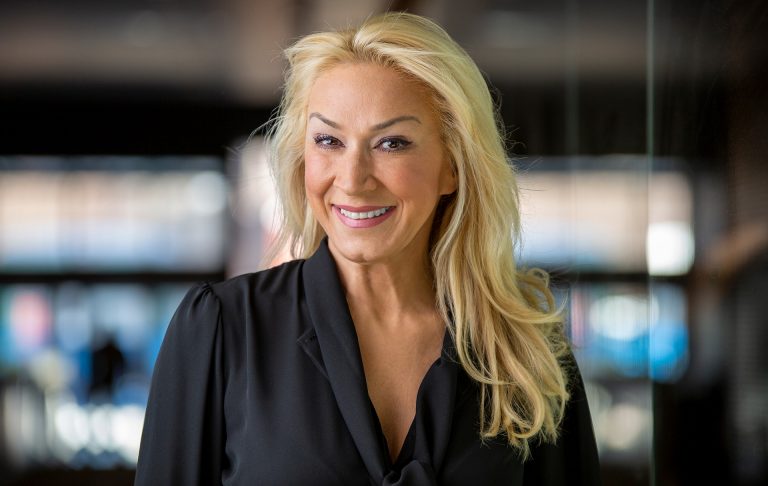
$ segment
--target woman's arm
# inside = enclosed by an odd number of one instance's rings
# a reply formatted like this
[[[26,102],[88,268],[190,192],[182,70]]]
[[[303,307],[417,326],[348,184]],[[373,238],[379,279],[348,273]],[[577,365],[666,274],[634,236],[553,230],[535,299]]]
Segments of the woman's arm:
[[[601,484],[598,454],[586,395],[582,378],[575,360],[571,354],[565,360],[565,368],[570,374],[571,382],[569,388],[571,394],[560,429],[560,435],[556,444],[539,444],[531,447],[531,458],[525,463],[524,482],[525,486],[558,486],[562,485],[575,486],[592,486]]]
[[[145,418],[135,482],[135,486],[174,485],[188,486],[220,484],[224,455],[225,437],[223,415],[224,380],[221,361],[222,356],[221,313],[219,300],[207,283],[202,283],[189,290],[176,311],[168,328],[155,365]]]

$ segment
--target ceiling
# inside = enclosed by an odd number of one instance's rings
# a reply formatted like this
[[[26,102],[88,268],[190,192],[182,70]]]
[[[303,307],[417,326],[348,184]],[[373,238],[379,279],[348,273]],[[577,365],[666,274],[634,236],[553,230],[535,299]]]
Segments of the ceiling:
[[[19,86],[30,84],[49,86],[91,85],[129,87],[161,87],[170,89],[205,90],[245,104],[270,105],[277,100],[283,66],[280,50],[307,32],[356,24],[367,16],[387,8],[407,10],[430,16],[442,24],[470,53],[494,84],[560,82],[569,77],[610,79],[643,83],[647,72],[647,3],[629,0],[615,1],[542,0],[537,2],[480,0],[474,2],[447,0],[386,2],[370,0],[193,0],[149,0],[100,2],[93,0],[78,0],[67,2],[5,0],[0,8],[0,85]]]

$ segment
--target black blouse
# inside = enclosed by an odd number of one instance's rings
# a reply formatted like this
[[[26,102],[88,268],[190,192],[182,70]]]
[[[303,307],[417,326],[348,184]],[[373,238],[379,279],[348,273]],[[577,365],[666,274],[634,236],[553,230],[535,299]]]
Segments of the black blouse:
[[[385,439],[368,393],[355,330],[332,256],[325,241],[310,259],[293,261],[265,271],[240,276],[218,283],[197,285],[187,293],[171,321],[155,366],[143,432],[135,484],[140,485],[379,485],[599,485],[597,451],[582,382],[577,370],[558,443],[533,445],[531,458],[523,464],[515,450],[507,446],[503,438],[481,441],[479,435],[479,389],[455,361],[452,340],[447,332],[441,356],[429,369],[418,391],[415,417],[397,461],[391,461]]]

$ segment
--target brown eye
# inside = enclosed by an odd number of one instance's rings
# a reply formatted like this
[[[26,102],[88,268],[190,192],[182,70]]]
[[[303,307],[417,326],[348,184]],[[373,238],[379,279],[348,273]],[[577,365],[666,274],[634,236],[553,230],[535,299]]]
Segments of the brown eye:
[[[324,149],[329,148],[334,148],[338,146],[342,146],[341,142],[336,138],[329,135],[322,134],[314,137],[314,141],[316,145]]]
[[[412,143],[408,141],[401,138],[388,138],[383,140],[379,143],[379,147],[384,151],[393,152],[402,150]]]

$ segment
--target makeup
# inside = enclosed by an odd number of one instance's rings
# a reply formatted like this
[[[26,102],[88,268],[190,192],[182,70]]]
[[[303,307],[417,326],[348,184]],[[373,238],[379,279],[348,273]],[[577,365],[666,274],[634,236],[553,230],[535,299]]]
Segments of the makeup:
[[[351,228],[368,228],[376,226],[388,219],[395,210],[396,206],[357,206],[333,205],[333,210],[342,223]]]

